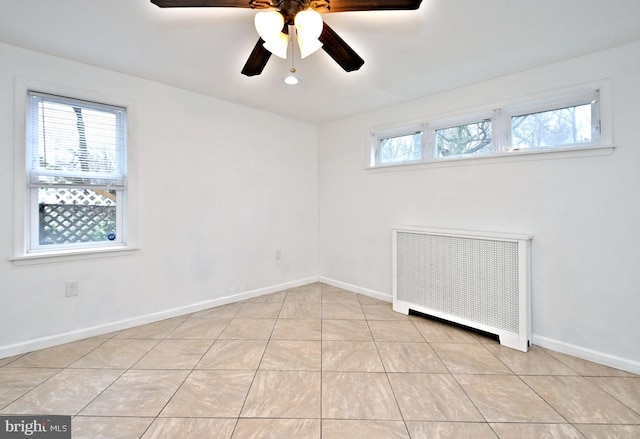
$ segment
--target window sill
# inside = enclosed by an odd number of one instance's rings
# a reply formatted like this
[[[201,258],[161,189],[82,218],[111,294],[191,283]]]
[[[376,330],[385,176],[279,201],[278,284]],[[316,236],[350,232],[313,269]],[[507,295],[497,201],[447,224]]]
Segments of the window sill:
[[[10,258],[10,261],[17,266],[23,266],[44,264],[51,263],[80,261],[83,260],[105,258],[131,255],[140,249],[133,247],[123,247],[118,247],[98,248],[40,252],[17,256]]]
[[[490,164],[523,161],[568,158],[573,158],[599,156],[611,155],[616,147],[615,145],[599,145],[595,146],[568,148],[548,149],[515,151],[506,153],[471,156],[460,156],[443,158],[427,161],[393,164],[380,165],[364,168],[368,172],[383,172],[407,170],[415,170],[425,168],[436,168],[445,167],[466,166],[480,164]]]

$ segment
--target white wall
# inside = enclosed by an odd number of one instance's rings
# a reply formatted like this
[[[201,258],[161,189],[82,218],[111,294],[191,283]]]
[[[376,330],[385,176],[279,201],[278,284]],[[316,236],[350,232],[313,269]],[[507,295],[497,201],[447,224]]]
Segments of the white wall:
[[[0,44],[0,188],[0,274],[0,354],[7,355],[121,326],[167,316],[203,302],[214,304],[241,293],[260,293],[318,276],[317,154],[318,127],[139,79]],[[80,261],[18,266],[8,260],[13,255],[14,139],[14,79],[25,78],[104,94],[131,103],[133,141],[129,148],[136,158],[131,180],[136,209],[139,251],[132,255]],[[79,280],[80,294],[74,298],[64,297],[64,281]],[[282,260],[275,261],[275,250],[281,250]]]
[[[534,343],[631,370],[640,372],[640,232],[640,137],[638,133],[640,92],[640,44],[634,44],[488,81],[396,106],[323,125],[321,129],[320,154],[320,264],[323,277],[387,295],[391,295],[391,226],[416,225],[451,228],[530,233],[534,235],[532,254],[532,326]],[[383,172],[365,172],[366,132],[374,127],[419,119],[434,120],[443,115],[603,79],[611,81],[615,152],[609,156],[509,162]]]

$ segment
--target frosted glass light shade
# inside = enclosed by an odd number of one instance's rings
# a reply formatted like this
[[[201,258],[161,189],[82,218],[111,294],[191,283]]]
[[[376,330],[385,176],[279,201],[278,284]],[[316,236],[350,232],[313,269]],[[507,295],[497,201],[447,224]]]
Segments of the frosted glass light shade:
[[[283,59],[287,59],[287,52],[289,40],[288,36],[281,32],[276,37],[266,41],[263,46],[273,54]]]
[[[313,9],[309,8],[308,9],[298,12],[294,18],[294,22],[297,32],[305,39],[318,39],[322,33],[323,27],[323,23],[321,15]]]
[[[284,18],[277,10],[271,10],[269,11],[262,11],[257,13],[254,19],[254,24],[257,31],[261,38],[266,41],[269,41],[278,37],[284,26]]]
[[[300,50],[302,60],[303,59],[310,55],[319,49],[324,45],[317,39],[304,39],[300,36],[298,36],[298,43]]]

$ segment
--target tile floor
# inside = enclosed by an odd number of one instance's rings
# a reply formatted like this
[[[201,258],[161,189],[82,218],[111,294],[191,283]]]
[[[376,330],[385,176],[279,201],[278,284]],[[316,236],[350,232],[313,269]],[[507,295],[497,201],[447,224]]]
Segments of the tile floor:
[[[0,360],[0,414],[72,414],[73,438],[206,438],[223,439],[267,438],[290,439],[524,438],[640,438],[640,377],[534,346],[527,355],[501,346],[488,338],[425,318],[394,313],[389,304],[322,284],[314,284],[11,358]]]

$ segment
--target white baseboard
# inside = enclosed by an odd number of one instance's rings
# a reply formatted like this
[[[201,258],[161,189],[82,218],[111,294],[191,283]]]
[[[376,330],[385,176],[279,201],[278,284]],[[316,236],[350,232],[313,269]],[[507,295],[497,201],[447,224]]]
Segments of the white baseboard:
[[[320,276],[319,281],[326,284],[349,291],[360,294],[380,300],[391,303],[392,301],[392,296],[388,294],[382,293],[377,291],[364,288],[332,279],[326,277]]]
[[[95,326],[39,338],[0,347],[0,358],[5,358],[37,350],[51,347],[130,328],[178,316],[261,296],[319,281],[319,277],[316,276],[272,286],[196,303],[159,312],[148,314]]]
[[[532,344],[558,352],[570,355],[599,364],[636,374],[640,374],[640,363],[635,361],[620,357],[600,352],[541,336],[532,334]]]

